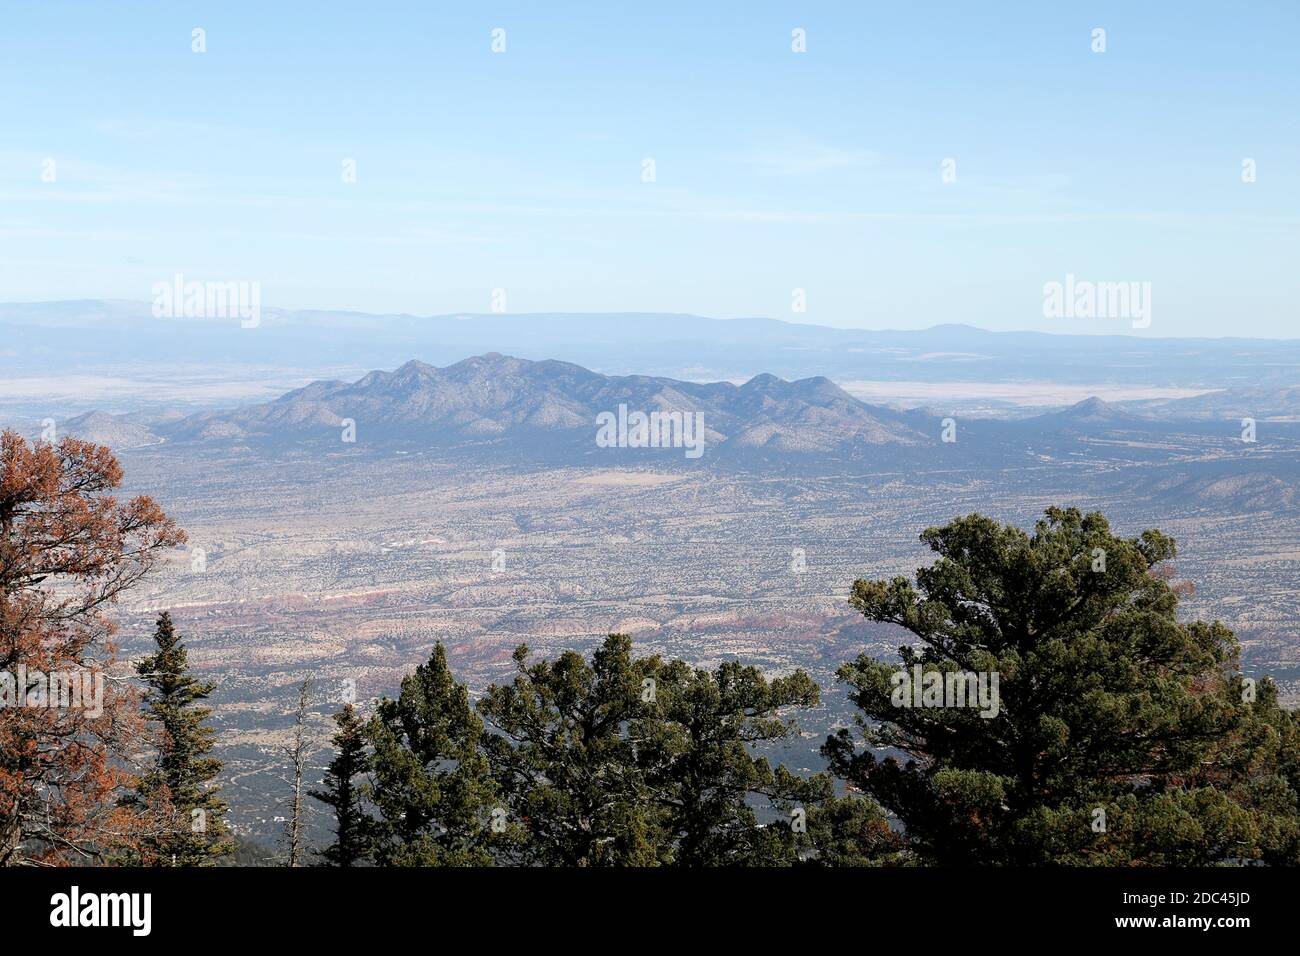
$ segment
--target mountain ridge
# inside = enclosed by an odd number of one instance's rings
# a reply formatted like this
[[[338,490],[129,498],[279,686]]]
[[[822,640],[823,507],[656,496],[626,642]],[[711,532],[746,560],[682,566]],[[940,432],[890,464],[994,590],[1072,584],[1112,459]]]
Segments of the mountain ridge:
[[[858,401],[823,375],[790,381],[765,372],[739,385],[729,382],[698,383],[651,375],[604,375],[567,361],[523,359],[499,353],[485,353],[440,368],[414,358],[391,370],[374,369],[354,381],[320,380],[289,391],[274,400],[231,409],[196,413],[158,427],[154,437],[171,441],[262,440],[333,437],[349,422],[366,435],[392,439],[423,439],[438,444],[473,443],[507,438],[563,438],[592,442],[601,412],[701,413],[707,442],[712,446],[786,453],[830,452],[851,444],[916,446],[926,440],[907,414]],[[80,417],[98,429],[108,430],[117,420],[101,412]]]
[[[1073,461],[1122,453],[1123,464],[1164,462],[1172,469],[1167,486],[1178,493],[1261,497],[1285,486],[1290,474],[1283,449],[1294,429],[1270,425],[1253,457],[1232,468],[1256,471],[1249,481],[1211,471],[1177,462],[1239,440],[1237,423],[1209,420],[1178,423],[1144,415],[1093,396],[1061,410],[1016,420],[955,416],[942,408],[899,410],[862,402],[823,375],[788,380],[764,371],[742,382],[693,382],[655,375],[608,375],[557,359],[532,360],[491,351],[440,367],[412,358],[391,369],[373,369],[352,380],[324,379],[294,388],[269,401],[184,415],[89,413],[67,421],[59,431],[124,449],[164,443],[182,453],[192,442],[213,453],[323,455],[354,451],[378,455],[435,452],[461,462],[594,467],[621,464],[694,466],[698,457],[724,468],[770,468],[774,474],[791,471],[907,473],[918,468],[959,475],[971,469],[1039,467],[1044,460]],[[668,439],[650,442],[631,439],[638,411],[651,418],[648,428],[668,427]],[[619,423],[618,442],[601,441],[602,418]]]

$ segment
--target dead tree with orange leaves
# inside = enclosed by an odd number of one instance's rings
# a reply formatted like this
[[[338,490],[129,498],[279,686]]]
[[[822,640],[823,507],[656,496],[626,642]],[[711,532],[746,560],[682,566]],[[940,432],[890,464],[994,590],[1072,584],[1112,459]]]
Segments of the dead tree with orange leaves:
[[[112,494],[122,481],[121,467],[109,448],[69,438],[57,444],[29,443],[14,431],[0,433],[0,866],[93,863],[131,846],[150,825],[148,811],[118,805],[130,778],[124,759],[139,743],[142,730],[137,694],[117,665],[111,609],[121,594],[136,585],[167,551],[185,542],[185,535],[151,498],[141,496],[122,503]]]

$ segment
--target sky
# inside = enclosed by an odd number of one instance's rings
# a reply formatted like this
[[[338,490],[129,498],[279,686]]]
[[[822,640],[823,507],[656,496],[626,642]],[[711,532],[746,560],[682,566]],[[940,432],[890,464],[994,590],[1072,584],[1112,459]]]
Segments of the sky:
[[[258,281],[264,306],[380,312],[683,312],[718,317],[762,316],[841,327],[918,328],[954,321],[988,328],[1184,336],[1297,337],[1300,323],[1300,4],[1293,2],[996,3],[851,2],[455,3],[80,2],[9,0],[0,5],[0,301],[105,298],[149,300],[156,281]],[[1075,281],[1148,283],[1149,325],[1122,316],[1046,316],[1044,283]]]

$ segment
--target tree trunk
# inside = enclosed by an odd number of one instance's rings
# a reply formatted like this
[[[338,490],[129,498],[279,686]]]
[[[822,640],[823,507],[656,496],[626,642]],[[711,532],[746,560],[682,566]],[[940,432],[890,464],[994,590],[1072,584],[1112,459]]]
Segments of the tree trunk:
[[[309,677],[301,684],[296,722],[294,743],[291,753],[294,772],[293,797],[293,807],[289,830],[289,867],[300,867],[301,841],[302,785],[305,757],[305,723],[311,682]]]

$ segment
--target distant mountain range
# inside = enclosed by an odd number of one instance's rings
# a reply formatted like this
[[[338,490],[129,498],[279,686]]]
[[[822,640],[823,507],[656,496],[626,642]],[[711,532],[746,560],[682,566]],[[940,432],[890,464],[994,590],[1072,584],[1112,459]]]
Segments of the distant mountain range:
[[[1300,421],[1300,385],[1285,387],[1245,387],[1222,390],[1176,400],[1126,402],[1126,407],[1133,413],[1144,417],[1173,418],[1184,420],[1230,420],[1248,417],[1261,420]]]
[[[395,367],[414,355],[441,366],[493,351],[536,360],[563,359],[609,374],[650,374],[694,381],[745,381],[764,371],[792,380],[820,374],[842,383],[860,380],[923,382],[1040,382],[1086,385],[1102,383],[1195,389],[1284,389],[1300,384],[1300,340],[1158,338],[1130,335],[1060,335],[1046,318],[1041,331],[995,333],[956,323],[919,330],[842,329],[766,318],[713,319],[689,315],[640,313],[546,314],[373,315],[353,312],[263,309],[257,328],[242,328],[238,319],[154,318],[148,302],[85,300],[81,301],[0,304],[0,374],[19,376],[57,373],[167,376],[169,368],[210,367],[256,370],[263,381],[272,369],[307,378]]]
[[[116,415],[96,411],[69,419],[64,429],[120,448],[161,442],[232,441],[268,444],[317,439],[336,440],[349,422],[363,440],[408,441],[438,447],[467,446],[566,449],[591,446],[601,413],[701,413],[708,446],[724,456],[741,452],[857,458],[866,448],[929,449],[948,417],[937,409],[900,410],[862,402],[823,376],[789,381],[764,372],[739,385],[727,382],[700,383],[647,375],[605,375],[569,362],[525,359],[489,352],[440,368],[414,359],[391,371],[371,371],[355,381],[318,381],[268,402],[186,415],[174,410]],[[1009,421],[962,418],[963,435],[977,438],[983,452],[1023,447],[1026,441],[1046,437],[1063,440],[1121,434],[1152,439],[1173,430],[1229,437],[1237,432],[1236,399],[1200,396],[1173,402],[1116,404],[1092,397],[1063,410]],[[1273,403],[1291,401],[1298,390],[1275,390],[1267,395]],[[1215,414],[1216,401],[1226,403],[1232,414]]]
[[[790,381],[763,373],[743,383],[697,383],[646,375],[612,376],[556,360],[534,361],[490,352],[440,368],[412,360],[391,371],[373,371],[352,382],[318,381],[269,401],[220,411],[110,414],[97,410],[59,423],[61,431],[124,450],[155,446],[162,455],[199,451],[219,463],[250,455],[322,460],[333,454],[426,454],[469,466],[715,468],[767,473],[946,475],[949,481],[988,471],[1015,472],[1021,479],[1085,481],[1111,494],[1158,495],[1196,507],[1295,508],[1300,501],[1300,422],[1260,420],[1255,442],[1244,441],[1240,420],[1212,415],[1200,398],[1186,419],[1169,418],[1170,402],[1156,415],[1092,397],[1058,412],[1017,419],[954,418],[922,409],[904,411],[863,403],[823,376]],[[601,417],[627,419],[636,413],[701,417],[704,442],[697,459],[682,444],[669,448],[600,443]]]
[[[316,382],[268,402],[235,409],[151,420],[149,416],[89,413],[67,421],[65,431],[112,445],[143,445],[164,441],[230,441],[268,443],[307,439],[338,440],[349,421],[362,440],[412,441],[439,446],[594,447],[599,415],[603,413],[700,413],[707,446],[723,455],[749,450],[778,454],[826,453],[866,446],[928,444],[916,416],[862,403],[822,376],[790,382],[765,373],[741,385],[722,383],[701,384],[651,376],[606,376],[567,362],[526,360],[493,353],[470,358],[441,369],[413,359],[393,371],[374,371],[353,382]]]

